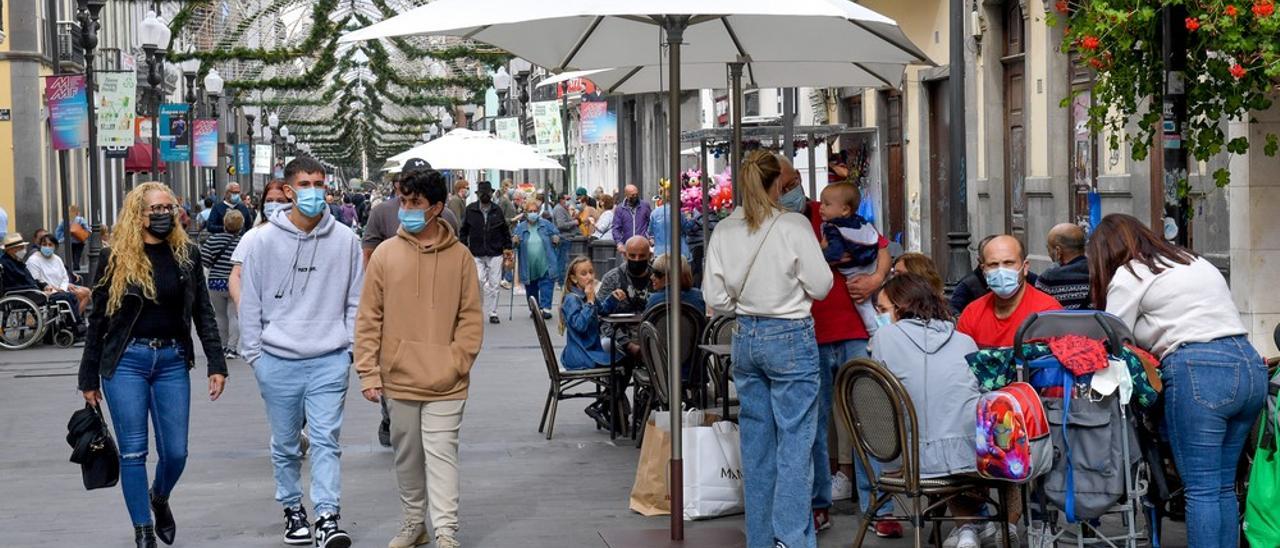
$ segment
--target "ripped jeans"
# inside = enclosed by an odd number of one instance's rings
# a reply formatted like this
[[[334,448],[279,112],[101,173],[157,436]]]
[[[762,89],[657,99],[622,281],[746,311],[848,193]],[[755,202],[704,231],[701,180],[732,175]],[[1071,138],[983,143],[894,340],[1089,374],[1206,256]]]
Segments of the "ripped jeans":
[[[121,456],[121,484],[127,508],[134,526],[152,524],[146,465],[148,450],[148,417],[156,428],[156,447],[158,460],[152,488],[159,497],[168,497],[184,470],[187,458],[190,399],[190,379],[181,347],[175,344],[157,349],[141,342],[131,342],[122,356],[112,377],[103,379],[102,387],[118,442]]]

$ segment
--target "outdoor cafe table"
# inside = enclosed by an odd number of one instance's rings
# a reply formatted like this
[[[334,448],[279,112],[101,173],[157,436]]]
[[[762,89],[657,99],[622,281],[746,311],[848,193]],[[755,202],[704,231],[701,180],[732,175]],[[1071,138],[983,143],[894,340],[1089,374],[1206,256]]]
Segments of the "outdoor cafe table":
[[[730,412],[730,399],[728,394],[729,380],[729,373],[731,365],[731,357],[732,345],[724,344],[705,344],[698,347],[718,359],[719,363],[723,364],[723,370],[720,375],[721,381],[718,389],[723,401],[723,412],[722,416],[725,420],[729,420]]]
[[[622,408],[619,396],[625,397],[625,380],[617,372],[618,355],[615,335],[615,344],[611,344],[610,355],[610,368],[611,372],[610,393],[611,416],[610,421],[610,432],[611,440],[617,439],[618,427],[621,426],[623,435],[627,435],[627,424],[622,415]],[[631,330],[644,321],[640,314],[615,314],[602,316],[599,321],[613,326],[615,334],[622,329]]]

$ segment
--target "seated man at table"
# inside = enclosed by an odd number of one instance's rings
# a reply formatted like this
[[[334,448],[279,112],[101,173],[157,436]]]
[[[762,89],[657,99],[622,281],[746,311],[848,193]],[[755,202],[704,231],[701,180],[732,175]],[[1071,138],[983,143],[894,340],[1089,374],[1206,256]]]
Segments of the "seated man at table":
[[[979,248],[979,263],[987,283],[991,291],[968,305],[961,314],[957,323],[957,331],[970,336],[980,348],[1009,347],[1013,345],[1016,332],[1027,317],[1034,313],[1063,309],[1061,305],[1052,297],[1037,289],[1027,281],[1029,264],[1024,247],[1017,238],[1007,235],[993,237]]]
[[[662,254],[653,261],[651,278],[652,288],[645,307],[646,312],[660,304],[667,302],[667,288],[669,284],[671,260],[671,254]],[[693,286],[693,278],[690,266],[686,260],[680,257],[680,294],[682,303],[692,306],[705,314],[707,309],[700,289]]]
[[[645,310],[649,297],[653,272],[650,262],[652,255],[648,239],[642,236],[634,236],[627,240],[624,247],[626,262],[606,273],[599,285],[597,298],[601,303],[601,315],[628,314],[640,314]],[[640,347],[633,339],[633,335],[628,328],[619,328],[607,323],[601,327],[603,336],[610,340],[620,353],[626,356],[639,358]]]

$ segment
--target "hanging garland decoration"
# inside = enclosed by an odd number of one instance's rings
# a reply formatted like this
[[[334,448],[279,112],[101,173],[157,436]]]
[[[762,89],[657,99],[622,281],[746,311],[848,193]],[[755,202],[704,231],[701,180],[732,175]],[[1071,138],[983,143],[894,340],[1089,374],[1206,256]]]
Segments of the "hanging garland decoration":
[[[242,90],[301,90],[313,88],[315,83],[323,81],[328,74],[339,65],[336,54],[338,44],[336,38],[330,42],[307,71],[300,75],[289,77],[276,77],[263,80],[235,80],[227,81],[226,85]],[[344,59],[344,65],[348,63],[350,59]]]
[[[323,44],[335,41],[341,29],[350,21],[350,16],[336,23],[329,19],[338,6],[338,0],[318,0],[312,9],[311,28],[306,38],[295,47],[275,49],[235,47],[189,52],[172,52],[168,58],[176,62],[194,58],[199,59],[204,63],[232,61],[258,61],[268,64],[277,64],[309,55]],[[170,25],[173,36],[177,36],[189,22],[195,9],[210,4],[210,0],[199,1],[185,5]]]
[[[388,81],[400,86],[421,91],[425,89],[434,90],[450,87],[462,88],[475,93],[487,91],[491,80],[475,75],[461,75],[445,77],[410,77],[402,75],[394,69],[388,51],[379,43],[375,41],[366,43],[369,60],[368,67],[379,79]]]

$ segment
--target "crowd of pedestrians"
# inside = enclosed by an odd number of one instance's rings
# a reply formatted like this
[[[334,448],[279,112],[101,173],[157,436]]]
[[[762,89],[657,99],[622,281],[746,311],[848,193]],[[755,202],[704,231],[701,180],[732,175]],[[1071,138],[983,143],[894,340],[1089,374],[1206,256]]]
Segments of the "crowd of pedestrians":
[[[429,542],[456,548],[460,494],[458,448],[471,371],[489,324],[498,324],[499,291],[518,285],[566,338],[560,363],[570,371],[605,366],[616,352],[629,372],[643,356],[634,332],[601,319],[614,314],[643,314],[665,304],[670,286],[695,310],[737,318],[732,347],[733,378],[739,398],[748,546],[815,547],[817,532],[830,527],[832,502],[855,496],[868,513],[875,479],[894,465],[872,462],[871,478],[854,460],[853,436],[833,415],[833,382],[840,367],[856,357],[875,357],[900,380],[918,407],[921,475],[928,478],[974,473],[974,412],[980,388],[964,357],[978,350],[1011,346],[1018,327],[1032,314],[1063,309],[1105,309],[1132,328],[1138,343],[1164,360],[1167,425],[1178,469],[1187,486],[1188,534],[1193,546],[1235,545],[1235,498],[1227,484],[1265,393],[1265,366],[1248,342],[1223,276],[1205,259],[1163,240],[1131,216],[1110,214],[1089,235],[1077,224],[1056,225],[1046,236],[1052,267],[1035,276],[1024,243],[1011,235],[992,235],[976,247],[977,265],[948,297],[934,261],[919,252],[890,257],[888,241],[858,213],[862,195],[855,184],[834,183],[810,200],[794,166],[763,149],[747,155],[738,183],[740,205],[704,235],[697,216],[667,217],[669,209],[642,199],[638,187],[627,185],[619,201],[600,190],[555,194],[521,192],[508,181],[453,182],[419,158],[407,161],[385,200],[331,188],[322,165],[305,157],[294,160],[252,200],[233,183],[184,224],[184,207],[162,183],[141,183],[130,192],[91,289],[79,285],[54,250],[81,222],[29,241],[8,233],[0,260],[6,288],[26,288],[90,312],[78,386],[92,406],[107,401],[120,446],[124,496],[139,548],[173,542],[178,527],[168,504],[186,462],[194,330],[206,356],[209,398],[217,400],[228,379],[227,359],[251,363],[270,429],[269,448],[285,543],[341,548],[354,544],[341,525],[341,427],[350,371],[355,369],[364,398],[383,407],[379,441],[392,448],[403,519],[390,548],[406,548]],[[616,241],[618,265],[601,273],[587,257],[571,257],[570,244],[584,237]],[[1006,528],[1016,535],[1017,504],[1007,525],[964,525],[951,532],[947,546],[977,548]],[[961,497],[947,507],[954,516],[985,516],[991,511],[978,499]],[[147,471],[148,421],[155,423],[158,461],[150,482]],[[585,411],[604,427],[617,419],[602,398]],[[874,520],[875,535],[901,537],[899,521]],[[666,245],[674,221],[690,231],[676,249]],[[303,454],[310,460],[310,488],[302,488]],[[878,517],[894,513],[892,503],[874,509]]]

